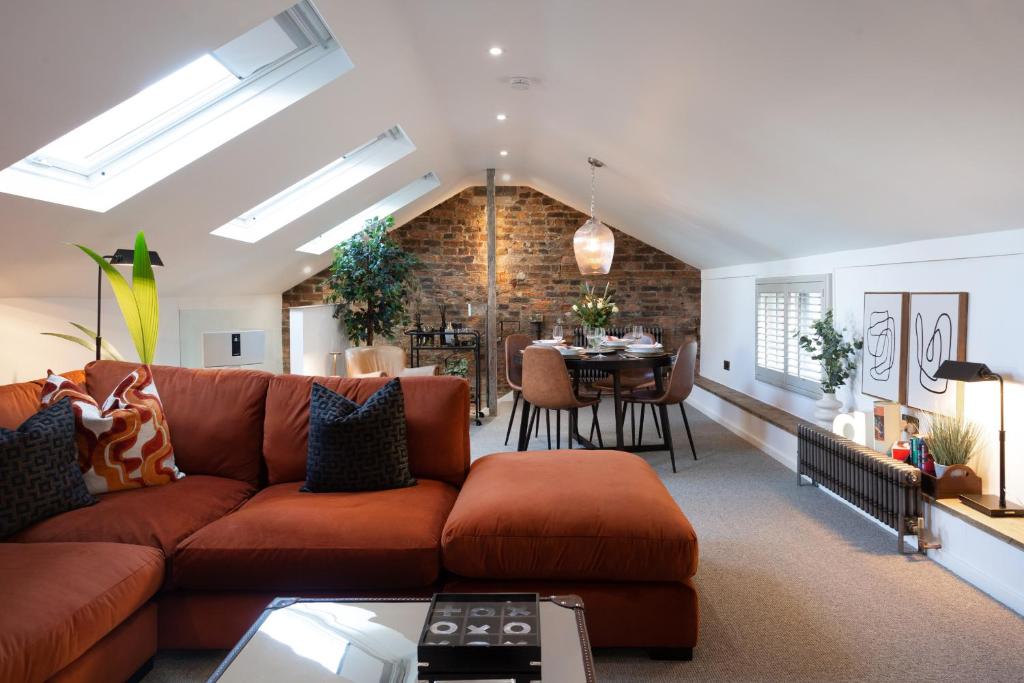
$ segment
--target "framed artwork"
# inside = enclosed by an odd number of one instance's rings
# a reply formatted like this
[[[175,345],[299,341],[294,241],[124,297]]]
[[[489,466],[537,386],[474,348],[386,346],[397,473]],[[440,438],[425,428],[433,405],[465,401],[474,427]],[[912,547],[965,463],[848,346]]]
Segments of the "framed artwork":
[[[862,393],[877,398],[904,404],[907,400],[907,366],[909,323],[909,294],[904,292],[866,292],[864,296],[863,363],[861,373]]]
[[[907,381],[907,405],[921,410],[950,415],[955,414],[957,407],[956,383],[934,377],[938,367],[946,360],[966,360],[967,314],[967,292],[951,293],[911,293],[910,298],[910,344]]]

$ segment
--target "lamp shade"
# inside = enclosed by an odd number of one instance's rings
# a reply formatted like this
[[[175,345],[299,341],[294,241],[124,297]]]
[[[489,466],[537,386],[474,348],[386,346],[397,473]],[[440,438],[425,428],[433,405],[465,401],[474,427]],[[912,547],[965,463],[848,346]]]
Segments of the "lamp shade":
[[[581,275],[603,275],[609,273],[613,260],[615,243],[613,231],[595,218],[591,218],[576,231],[573,242],[574,252]]]
[[[966,382],[988,381],[1000,379],[983,363],[979,363],[947,360],[941,364],[935,374],[935,378]]]
[[[109,259],[111,265],[132,265],[134,262],[134,249],[117,249]],[[164,265],[157,252],[153,251],[149,251],[150,261],[152,266],[162,266]]]

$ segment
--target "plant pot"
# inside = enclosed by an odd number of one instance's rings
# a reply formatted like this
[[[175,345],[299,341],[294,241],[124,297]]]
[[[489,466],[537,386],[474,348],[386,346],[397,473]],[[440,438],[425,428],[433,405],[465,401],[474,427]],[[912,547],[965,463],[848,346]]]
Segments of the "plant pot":
[[[935,477],[939,478],[943,477],[948,466],[944,465],[934,462]]]
[[[834,392],[825,392],[820,399],[815,402],[815,409],[813,415],[815,422],[820,426],[828,430],[832,429],[834,420],[841,410],[843,406],[842,402],[836,399]]]

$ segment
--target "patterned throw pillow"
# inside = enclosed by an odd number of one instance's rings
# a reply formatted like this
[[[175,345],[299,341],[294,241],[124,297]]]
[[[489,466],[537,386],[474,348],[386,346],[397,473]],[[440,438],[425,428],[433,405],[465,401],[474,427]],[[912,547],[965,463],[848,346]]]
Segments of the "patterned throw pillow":
[[[39,520],[77,508],[91,505],[97,502],[88,492],[79,466],[75,438],[75,417],[69,400],[64,399],[30,417],[16,430],[0,429],[0,538],[6,537]]]
[[[50,373],[42,391],[41,401],[43,408],[68,397],[75,415],[79,465],[89,491],[94,494],[141,487],[162,485],[185,476],[176,467],[168,426],[160,399],[149,366],[140,366],[117,385],[101,406],[79,386],[66,378]]]
[[[409,471],[404,402],[400,381],[393,379],[360,405],[321,385],[314,383],[311,393],[306,484],[301,489],[308,492],[348,492],[378,490],[407,487],[417,483]]]

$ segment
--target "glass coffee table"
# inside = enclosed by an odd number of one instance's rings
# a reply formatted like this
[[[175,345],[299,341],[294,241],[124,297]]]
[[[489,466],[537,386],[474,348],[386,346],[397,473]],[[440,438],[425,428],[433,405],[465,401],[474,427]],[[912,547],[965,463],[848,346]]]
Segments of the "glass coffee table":
[[[430,598],[386,599],[323,599],[277,598],[268,607],[208,680],[222,683],[302,681],[332,683],[415,683],[420,680],[417,657],[417,644],[430,604]],[[551,683],[595,683],[593,663],[584,618],[582,601],[577,596],[552,596],[540,600],[542,680]]]

